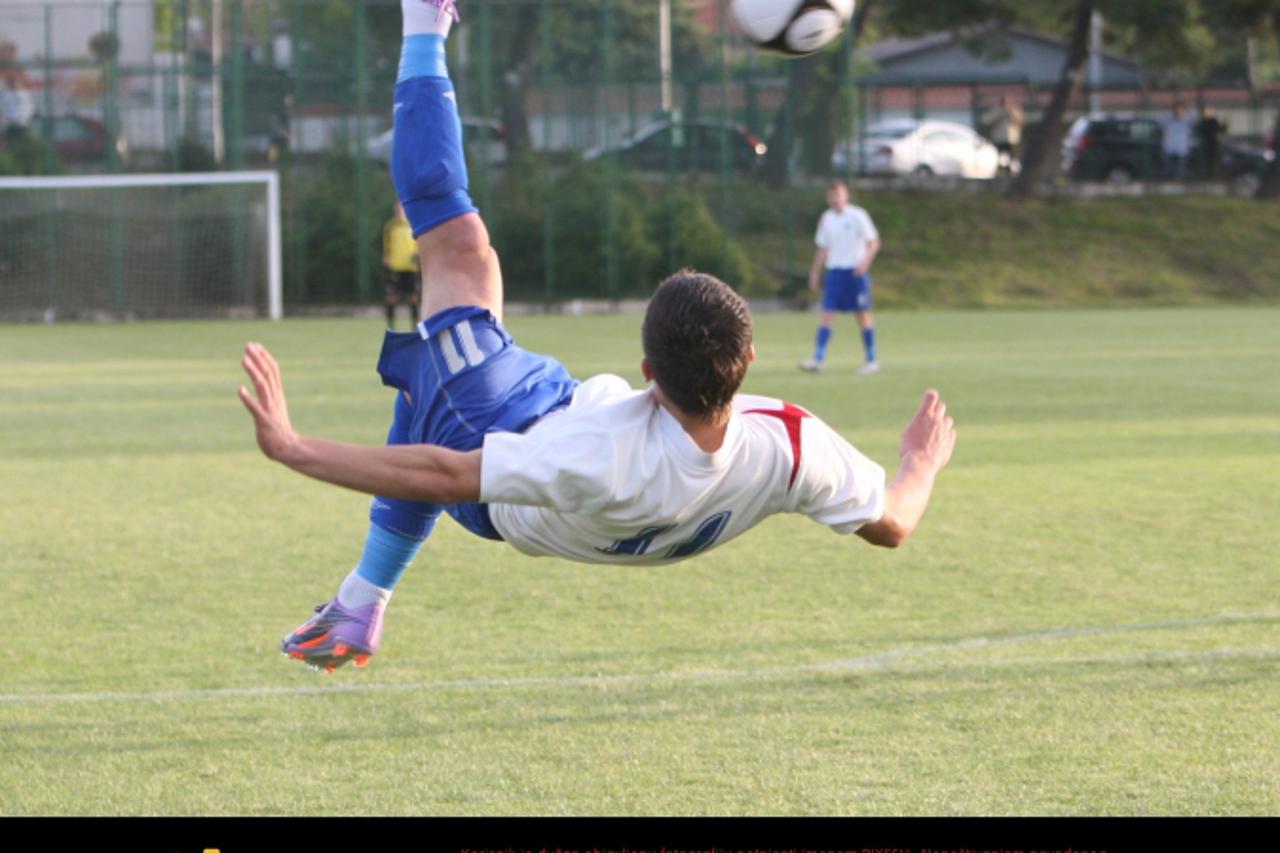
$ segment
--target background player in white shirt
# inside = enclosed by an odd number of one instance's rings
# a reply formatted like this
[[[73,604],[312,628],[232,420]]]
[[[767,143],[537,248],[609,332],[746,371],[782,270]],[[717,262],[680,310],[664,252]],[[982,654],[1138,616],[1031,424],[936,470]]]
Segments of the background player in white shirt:
[[[424,258],[424,322],[412,333],[387,332],[378,368],[385,382],[400,390],[387,446],[365,447],[301,436],[291,426],[278,364],[261,345],[249,343],[242,362],[255,390],[239,389],[264,455],[306,475],[375,495],[364,553],[335,596],[281,642],[284,653],[330,671],[350,660],[362,666],[377,649],[390,592],[444,511],[476,535],[507,541],[525,553],[594,562],[654,563],[681,560],[729,540],[775,512],[795,512],[878,545],[896,548],[916,528],[928,503],[936,475],[948,463],[955,441],[954,426],[936,392],[930,391],[902,436],[901,466],[888,486],[882,469],[811,414],[783,401],[737,394],[754,353],[750,315],[742,299],[716,278],[684,270],[659,285],[645,316],[641,370],[651,387],[634,391],[618,376],[599,376],[579,385],[557,361],[519,348],[501,325],[502,277],[485,228],[466,194],[457,112],[442,60],[451,0],[404,0],[406,38],[396,98],[395,181]]]
[[[871,313],[872,306],[870,269],[882,245],[878,231],[867,212],[860,207],[849,204],[849,193],[845,183],[834,181],[827,186],[828,209],[820,219],[815,239],[817,248],[809,277],[809,288],[818,293],[820,280],[823,287],[822,318],[817,332],[814,356],[800,364],[801,369],[816,372],[823,369],[836,312],[856,312],[867,360],[858,373],[869,374],[879,370],[876,348],[875,329]]]

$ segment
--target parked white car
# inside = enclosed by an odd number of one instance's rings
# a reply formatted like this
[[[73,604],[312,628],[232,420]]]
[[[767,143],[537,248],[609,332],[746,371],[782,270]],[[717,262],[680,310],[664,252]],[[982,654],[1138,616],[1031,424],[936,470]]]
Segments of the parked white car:
[[[833,156],[833,165],[837,171],[845,170],[851,158],[855,172],[862,174],[932,175],[956,176],[974,179],[991,179],[997,175],[1000,155],[994,145],[969,128],[959,123],[944,121],[920,121],[905,119],[885,122],[870,126],[862,138],[841,143]]]

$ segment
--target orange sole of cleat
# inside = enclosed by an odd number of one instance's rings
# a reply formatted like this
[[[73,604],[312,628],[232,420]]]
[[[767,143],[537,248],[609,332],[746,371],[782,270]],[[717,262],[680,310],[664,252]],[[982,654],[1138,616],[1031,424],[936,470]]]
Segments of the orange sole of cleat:
[[[328,673],[333,673],[337,668],[336,664],[331,663],[325,666],[325,671]]]
[[[333,655],[336,657],[345,657],[350,650],[348,645],[344,643],[337,643],[333,650]]]
[[[297,644],[298,648],[305,649],[313,648],[319,645],[329,638],[331,632],[327,632],[322,635],[306,642]]]
[[[296,652],[290,652],[288,656],[292,659],[299,660],[306,658],[303,653],[295,651]]]
[[[361,668],[365,667],[369,664],[371,655],[361,654],[354,657],[354,664],[357,668]]]

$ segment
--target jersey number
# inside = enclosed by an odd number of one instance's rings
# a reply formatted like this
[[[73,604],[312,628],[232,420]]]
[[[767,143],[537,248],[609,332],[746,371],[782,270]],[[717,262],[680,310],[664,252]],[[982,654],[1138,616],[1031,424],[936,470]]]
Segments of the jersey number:
[[[664,560],[688,557],[710,548],[721,535],[731,516],[731,511],[725,511],[712,516],[700,523],[693,536],[685,542],[670,547],[663,556]],[[645,554],[656,538],[674,528],[674,524],[665,526],[646,528],[633,537],[617,541],[607,548],[597,549],[604,553],[639,556]]]

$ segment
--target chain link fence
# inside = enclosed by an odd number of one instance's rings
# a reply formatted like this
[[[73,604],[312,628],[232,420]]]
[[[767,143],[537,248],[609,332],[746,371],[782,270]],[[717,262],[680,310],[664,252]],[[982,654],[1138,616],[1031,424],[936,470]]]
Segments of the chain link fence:
[[[676,1],[669,59],[664,61],[661,4],[646,0],[471,0],[448,46],[466,132],[473,191],[504,261],[510,299],[535,302],[640,296],[664,273],[686,264],[716,272],[751,295],[785,295],[800,285],[810,257],[810,231],[823,206],[821,183],[831,177],[855,178],[867,159],[867,130],[895,120],[942,119],[986,132],[991,105],[1011,94],[1033,122],[1050,94],[1023,79],[988,76],[978,80],[888,78],[860,58],[852,37],[810,64],[776,59],[749,48],[723,21],[721,4]],[[34,174],[277,169],[283,178],[285,308],[378,302],[383,291],[379,237],[395,201],[388,171],[391,93],[398,61],[400,17],[398,0],[124,0],[120,2],[0,0],[0,92],[8,99],[0,171]],[[1236,136],[1262,140],[1275,109],[1249,89],[1171,92],[1124,88],[1093,93],[1102,110],[1154,114],[1166,112],[1174,98],[1213,103]]]

